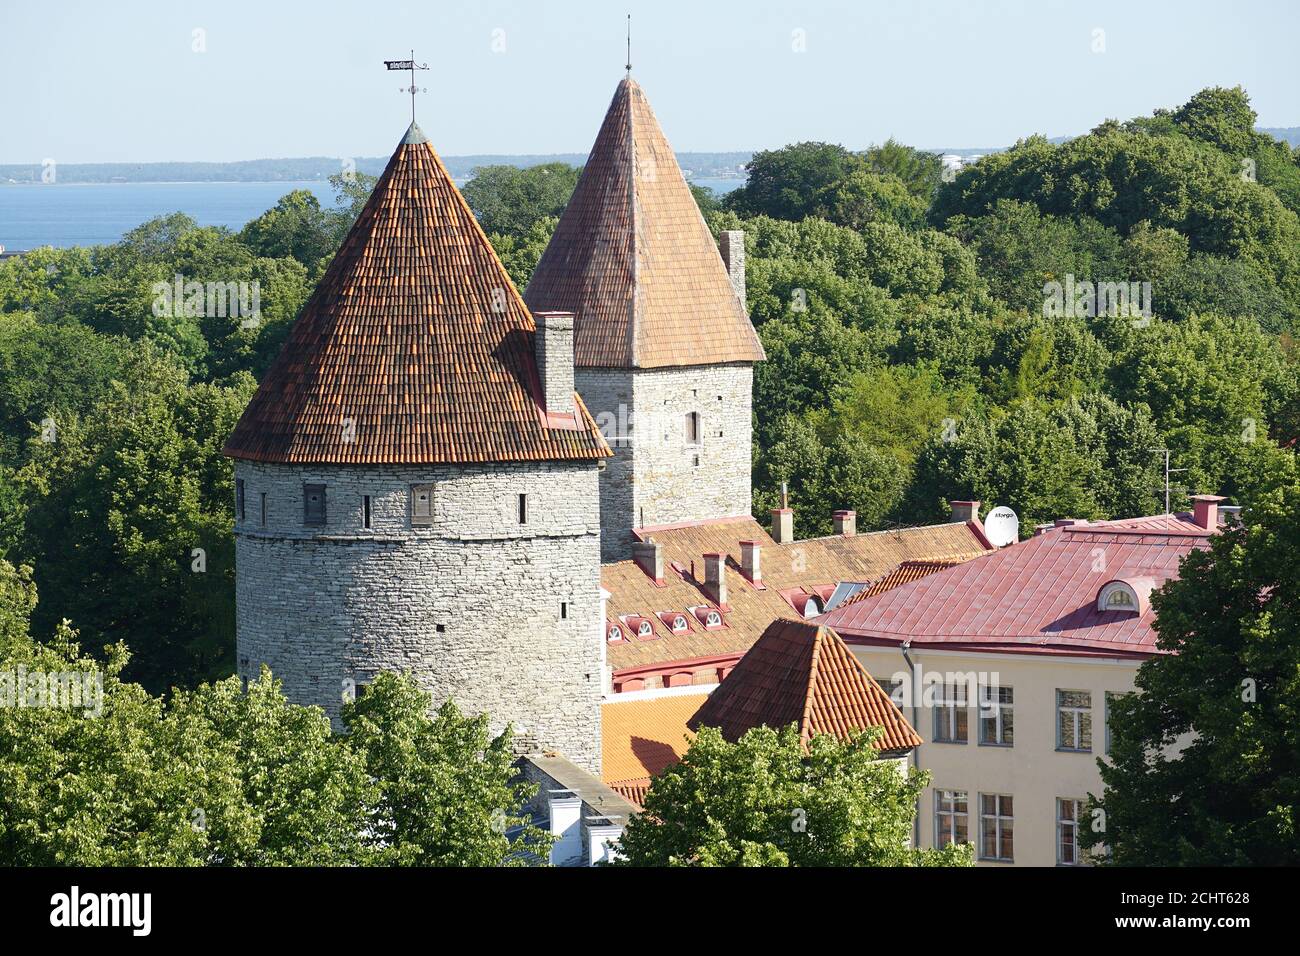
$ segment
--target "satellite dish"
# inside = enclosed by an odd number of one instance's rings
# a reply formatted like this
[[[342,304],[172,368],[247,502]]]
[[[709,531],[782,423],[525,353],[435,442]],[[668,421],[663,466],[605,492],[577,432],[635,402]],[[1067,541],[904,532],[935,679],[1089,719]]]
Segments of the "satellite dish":
[[[999,548],[1010,544],[1018,540],[1019,528],[1019,521],[1017,515],[1011,508],[1004,506],[995,506],[988,514],[984,521],[985,535],[991,545]]]

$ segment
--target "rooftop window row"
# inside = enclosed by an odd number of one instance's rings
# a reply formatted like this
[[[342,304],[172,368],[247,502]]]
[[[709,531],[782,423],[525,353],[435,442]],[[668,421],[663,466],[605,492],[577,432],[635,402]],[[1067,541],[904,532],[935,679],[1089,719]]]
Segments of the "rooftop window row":
[[[687,608],[685,612],[665,611],[656,613],[662,627],[666,628],[673,634],[684,634],[700,629],[708,631],[720,629],[727,626],[721,610],[709,605],[700,605]],[[606,635],[608,643],[617,643],[635,637],[640,640],[654,640],[658,638],[652,618],[642,615],[628,614],[608,622]],[[695,624],[690,623],[693,617]]]

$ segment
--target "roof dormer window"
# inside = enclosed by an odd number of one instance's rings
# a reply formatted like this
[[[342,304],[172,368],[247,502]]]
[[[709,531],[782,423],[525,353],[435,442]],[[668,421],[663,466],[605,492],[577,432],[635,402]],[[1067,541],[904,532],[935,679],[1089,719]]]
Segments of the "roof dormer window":
[[[1136,578],[1119,578],[1113,579],[1102,586],[1097,595],[1096,609],[1100,612],[1115,612],[1141,615],[1149,608],[1149,595],[1154,588],[1155,583],[1151,578],[1138,577]]]
[[[707,606],[701,606],[688,609],[697,617],[695,618],[708,630],[718,629],[725,626],[725,622],[720,611],[714,608]]]
[[[660,612],[658,616],[665,627],[669,628],[672,633],[677,634],[687,633],[690,629],[687,617],[684,613],[668,611],[670,612]]]
[[[651,636],[653,633],[653,627],[650,621],[643,619],[637,624],[637,630],[638,636],[643,638]]]
[[[610,644],[623,641],[623,630],[619,625],[615,624],[609,627],[607,633],[607,640]]]

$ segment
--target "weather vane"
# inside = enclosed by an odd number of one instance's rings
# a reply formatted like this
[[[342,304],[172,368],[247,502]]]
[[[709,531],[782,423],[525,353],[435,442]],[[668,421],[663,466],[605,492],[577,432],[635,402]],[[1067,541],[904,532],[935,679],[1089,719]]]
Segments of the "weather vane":
[[[630,78],[631,67],[632,68],[630,51],[631,35],[631,16],[629,12],[627,16],[627,61],[626,66],[627,74]]]
[[[417,64],[414,59],[414,54],[412,49],[412,58],[408,60],[384,61],[387,70],[409,70],[411,74],[411,83],[409,87],[398,88],[403,92],[409,92],[411,100],[412,123],[415,123],[415,96],[417,92],[427,92],[427,88],[416,87],[414,74],[416,70],[429,70],[428,64]]]

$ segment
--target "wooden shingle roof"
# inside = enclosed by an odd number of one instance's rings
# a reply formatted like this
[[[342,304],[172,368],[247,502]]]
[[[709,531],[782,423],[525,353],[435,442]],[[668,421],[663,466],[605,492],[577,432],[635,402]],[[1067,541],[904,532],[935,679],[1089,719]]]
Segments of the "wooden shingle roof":
[[[726,739],[735,741],[751,728],[762,725],[778,728],[797,723],[804,741],[819,733],[846,739],[852,732],[880,726],[883,732],[873,745],[884,752],[908,751],[922,742],[900,711],[833,630],[811,623],[781,620],[773,622],[717,689],[712,692],[687,724],[696,732],[702,726],[716,726]]]
[[[759,339],[731,284],[719,252],[640,85],[628,77],[619,84],[575,190],[524,294],[535,311],[559,310],[575,312],[575,361],[581,367],[647,368],[761,361],[765,357]]]
[[[461,463],[600,458],[612,455],[580,400],[571,419],[548,427],[534,354],[535,323],[475,218],[420,128],[412,124],[227,442],[223,452],[230,457],[276,463],[385,464]]]

